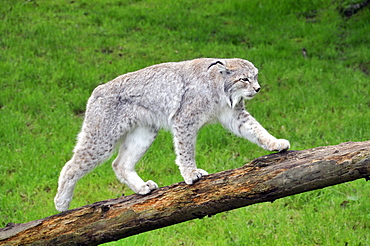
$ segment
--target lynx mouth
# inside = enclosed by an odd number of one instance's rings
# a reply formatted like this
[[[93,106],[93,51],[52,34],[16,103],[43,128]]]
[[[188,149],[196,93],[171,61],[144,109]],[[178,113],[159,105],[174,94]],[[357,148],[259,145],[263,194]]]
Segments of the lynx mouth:
[[[250,95],[245,95],[243,98],[247,100],[253,99],[256,94],[248,94]]]

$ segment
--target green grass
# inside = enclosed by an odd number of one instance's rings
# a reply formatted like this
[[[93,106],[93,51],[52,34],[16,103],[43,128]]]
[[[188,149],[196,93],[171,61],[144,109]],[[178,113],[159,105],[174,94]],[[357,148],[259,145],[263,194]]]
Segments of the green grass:
[[[260,69],[261,94],[247,104],[247,108],[273,135],[290,140],[293,149],[303,149],[349,141],[364,141],[370,139],[370,88],[369,84],[370,64],[370,11],[369,6],[350,18],[343,18],[337,8],[357,1],[303,1],[283,0],[278,3],[272,0],[228,1],[185,0],[175,1],[152,0],[142,1],[96,1],[38,0],[25,1],[3,0],[0,7],[0,157],[0,227],[10,222],[22,223],[56,214],[53,203],[59,171],[69,159],[80,127],[87,99],[95,87],[121,74],[161,62],[186,60],[201,57],[238,57],[250,60]],[[137,235],[108,245],[370,245],[370,184],[361,180],[277,200],[273,203],[259,204]],[[238,167],[255,158],[269,153],[244,140],[235,137],[218,125],[212,125],[200,130],[197,146],[197,165],[211,173]],[[143,179],[153,179],[162,187],[182,180],[175,164],[170,133],[161,132],[152,147],[136,167]],[[133,192],[116,180],[109,161],[78,182],[71,208]],[[302,57],[302,48],[307,50],[308,57]]]

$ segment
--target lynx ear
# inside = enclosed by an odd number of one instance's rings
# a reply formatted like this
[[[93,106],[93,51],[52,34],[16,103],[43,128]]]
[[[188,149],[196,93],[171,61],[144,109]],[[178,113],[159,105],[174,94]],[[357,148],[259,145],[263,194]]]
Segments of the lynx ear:
[[[217,66],[218,69],[221,74],[227,73],[228,75],[230,72],[230,71],[225,65],[225,64],[220,61],[216,61],[209,65],[208,69],[209,69],[213,66],[215,66],[213,65]]]

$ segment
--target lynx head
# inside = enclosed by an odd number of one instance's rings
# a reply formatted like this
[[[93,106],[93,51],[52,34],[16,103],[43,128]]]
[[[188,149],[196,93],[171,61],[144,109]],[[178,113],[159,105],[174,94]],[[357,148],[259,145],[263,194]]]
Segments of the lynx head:
[[[233,107],[241,101],[239,100],[248,99],[252,99],[258,92],[261,88],[258,82],[258,69],[254,67],[252,63],[248,61],[240,59],[227,59],[223,60],[219,60],[211,64],[208,68],[211,69],[213,66],[218,69],[223,81],[224,91],[228,105],[231,107]]]

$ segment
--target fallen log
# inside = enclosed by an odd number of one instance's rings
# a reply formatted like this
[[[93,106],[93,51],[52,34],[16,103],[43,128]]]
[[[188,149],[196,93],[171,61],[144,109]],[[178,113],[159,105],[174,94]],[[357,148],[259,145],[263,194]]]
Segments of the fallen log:
[[[158,189],[146,196],[134,195],[102,201],[24,224],[9,224],[4,228],[0,228],[0,245],[96,245],[106,242],[113,241],[133,235],[197,218],[201,218],[225,211],[257,203],[271,201],[291,195],[325,187],[362,178],[369,179],[370,173],[370,141],[364,142],[348,142],[333,146],[325,146],[299,151],[290,151],[262,156],[239,168],[212,174],[204,177],[198,182],[190,186],[182,182]]]

